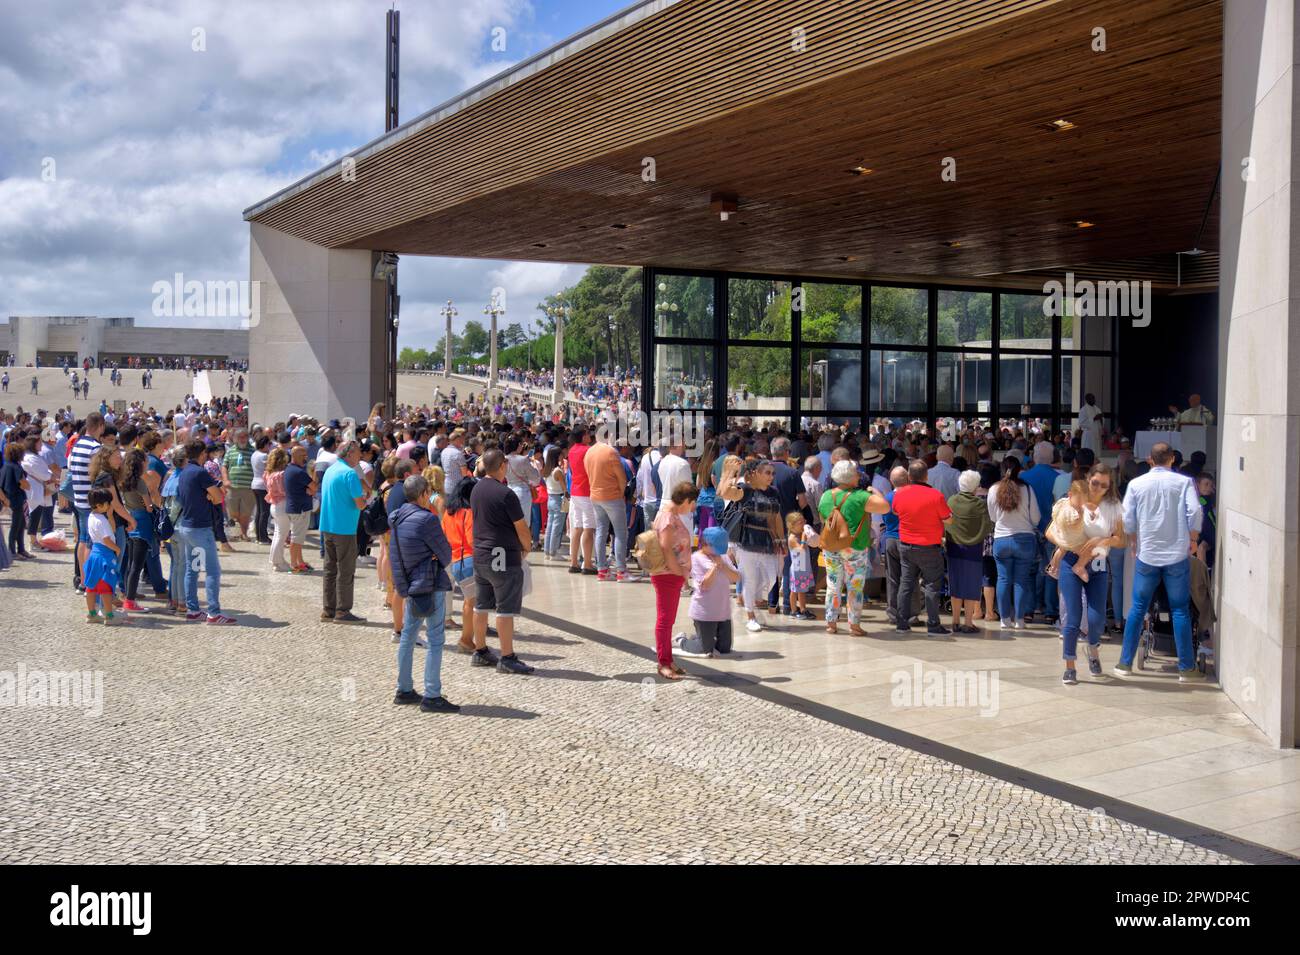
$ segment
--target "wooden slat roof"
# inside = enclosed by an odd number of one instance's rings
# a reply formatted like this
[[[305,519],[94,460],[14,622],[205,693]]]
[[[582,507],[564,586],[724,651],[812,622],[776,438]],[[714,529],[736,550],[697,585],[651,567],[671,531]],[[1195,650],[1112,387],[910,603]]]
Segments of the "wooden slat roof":
[[[967,0],[679,0],[603,26],[600,37],[432,120],[427,117],[358,155],[355,183],[328,172],[248,211],[246,217],[326,246],[457,256],[630,264],[856,276],[894,274],[986,276],[1061,268],[1062,264],[1130,260],[1190,249],[1204,217],[1218,161],[1222,0]],[[715,190],[739,195],[740,211],[724,224],[707,207]],[[940,161],[950,155],[957,162],[957,182],[942,182]],[[1092,29],[1106,29],[1107,52],[1092,51]],[[1076,123],[1072,130],[1050,133],[1044,125],[1060,117]],[[643,158],[655,158],[657,181],[642,181]],[[806,50],[791,49],[794,29],[802,29]],[[1218,240],[1213,217],[1200,244]],[[858,164],[873,171],[863,177],[847,172]]]

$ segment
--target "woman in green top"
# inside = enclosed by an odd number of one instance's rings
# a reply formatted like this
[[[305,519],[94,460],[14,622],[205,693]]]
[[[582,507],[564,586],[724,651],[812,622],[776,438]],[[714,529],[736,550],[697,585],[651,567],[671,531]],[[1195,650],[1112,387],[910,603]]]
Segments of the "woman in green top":
[[[972,634],[980,632],[973,622],[978,611],[982,588],[983,554],[985,540],[994,532],[986,501],[975,493],[981,484],[978,472],[966,469],[959,476],[959,492],[948,499],[948,505],[953,515],[945,522],[949,590],[952,608],[954,632]],[[962,612],[965,611],[966,625],[961,624]]]
[[[871,514],[888,512],[889,505],[875,489],[861,490],[858,470],[852,460],[841,460],[834,465],[831,474],[833,486],[822,495],[818,508],[823,525],[835,510],[840,510],[851,533],[857,531],[849,547],[837,552],[823,551],[827,568],[826,627],[828,633],[837,633],[837,624],[842,608],[842,590],[847,589],[848,597],[847,617],[851,634],[862,636],[867,634],[859,625],[865,584],[870,572]]]

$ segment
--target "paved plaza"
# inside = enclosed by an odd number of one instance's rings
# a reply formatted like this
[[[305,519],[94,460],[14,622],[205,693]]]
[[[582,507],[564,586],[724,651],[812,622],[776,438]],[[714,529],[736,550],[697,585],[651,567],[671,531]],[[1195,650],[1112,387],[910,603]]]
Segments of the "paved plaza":
[[[465,708],[459,716],[435,716],[392,705],[394,654],[371,567],[359,570],[357,611],[377,622],[352,627],[317,622],[319,579],[265,573],[265,549],[243,544],[239,555],[223,557],[223,605],[242,625],[221,630],[142,614],[131,627],[89,626],[70,586],[70,557],[49,554],[0,576],[5,616],[0,672],[102,671],[103,711],[19,704],[0,711],[0,862],[763,862],[1198,863],[1234,861],[1225,855],[803,713],[709,678],[654,683],[647,656],[530,621],[521,622],[520,653],[539,669],[529,678],[470,668],[467,658],[449,651],[444,664],[445,693]],[[590,619],[577,603],[569,616]]]

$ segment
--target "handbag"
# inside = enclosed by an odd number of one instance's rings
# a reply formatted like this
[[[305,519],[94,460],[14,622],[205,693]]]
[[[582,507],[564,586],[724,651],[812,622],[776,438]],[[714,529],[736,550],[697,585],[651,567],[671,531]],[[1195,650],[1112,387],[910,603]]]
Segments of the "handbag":
[[[408,593],[406,596],[410,603],[410,610],[413,616],[422,619],[433,616],[435,611],[435,595],[434,590],[420,594]],[[411,579],[401,554],[398,542],[398,534],[395,526],[390,537],[390,544],[397,558],[398,564],[409,587]],[[435,579],[438,572],[438,561],[433,559]]]
[[[153,509],[154,533],[157,540],[162,541],[170,540],[175,532],[173,520],[167,508],[162,507]]]

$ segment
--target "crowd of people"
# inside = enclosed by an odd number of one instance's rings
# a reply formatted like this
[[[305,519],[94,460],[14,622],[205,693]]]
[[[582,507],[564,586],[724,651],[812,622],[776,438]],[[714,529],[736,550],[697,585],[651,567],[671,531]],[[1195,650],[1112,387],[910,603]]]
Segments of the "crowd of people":
[[[673,681],[683,674],[674,656],[736,656],[732,608],[748,634],[762,632],[776,615],[813,621],[816,607],[827,632],[868,635],[864,611],[876,594],[894,633],[922,626],[933,637],[994,631],[1009,637],[1036,618],[1061,630],[1064,683],[1075,683],[1080,639],[1090,673],[1101,675],[1099,646],[1108,625],[1125,636],[1115,674],[1130,673],[1140,629],[1157,586],[1171,606],[1181,681],[1199,680],[1189,608],[1214,558],[1213,478],[1194,457],[1185,468],[1167,445],[1155,445],[1147,463],[1124,458],[1112,469],[1067,431],[1054,439],[1009,428],[997,435],[973,422],[946,433],[872,422],[865,431],[843,428],[732,430],[687,446],[685,434],[668,433],[660,446],[628,447],[599,410],[576,406],[543,411],[524,398],[512,405],[453,394],[430,405],[374,408],[364,422],[291,415],[283,422],[249,423],[247,403],[237,396],[160,411],[135,401],[126,412],[0,414],[0,504],[11,516],[2,564],[50,546],[56,507],[76,521],[72,584],[86,602],[87,624],[119,625],[145,610],[218,626],[236,623],[221,605],[221,558],[241,542],[266,547],[266,572],[320,576],[322,623],[354,624],[356,569],[374,565],[397,650],[395,703],[455,713],[442,688],[442,657],[453,594],[462,604],[458,649],[474,665],[522,675],[533,671],[514,651],[514,622],[537,574],[566,572],[621,584],[649,578],[655,601],[654,639],[659,676]],[[422,685],[414,688],[414,648],[427,648]],[[1126,555],[1135,561],[1131,599],[1120,584]],[[691,631],[674,632],[684,589]]]

